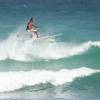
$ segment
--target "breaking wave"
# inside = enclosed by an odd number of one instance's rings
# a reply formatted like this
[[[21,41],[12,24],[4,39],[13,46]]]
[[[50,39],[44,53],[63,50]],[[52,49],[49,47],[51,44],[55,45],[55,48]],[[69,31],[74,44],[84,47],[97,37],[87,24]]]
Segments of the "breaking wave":
[[[100,70],[94,70],[89,68],[83,67],[75,69],[67,70],[69,69],[64,69],[57,71],[40,70],[25,71],[11,72],[13,71],[7,72],[0,72],[0,92],[14,91],[14,90],[22,88],[26,86],[31,86],[42,83],[44,84],[46,83],[50,83],[55,86],[62,85],[66,83],[72,82],[75,78],[80,77],[84,77],[95,73],[100,72]]]
[[[10,59],[14,60],[23,61],[33,61],[35,59],[43,59],[47,60],[52,59],[58,59],[72,56],[80,54],[85,52],[93,46],[99,47],[100,49],[100,41],[88,41],[83,43],[77,44],[64,43],[53,41],[54,42],[48,41],[35,41],[31,40],[23,41],[19,40],[14,36],[10,36],[8,39],[0,42],[0,60]]]

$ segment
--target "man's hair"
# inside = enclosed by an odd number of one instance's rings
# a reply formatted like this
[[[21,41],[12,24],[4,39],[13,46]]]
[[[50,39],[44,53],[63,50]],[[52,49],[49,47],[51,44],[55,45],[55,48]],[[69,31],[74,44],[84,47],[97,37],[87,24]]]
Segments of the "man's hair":
[[[29,20],[32,21],[33,21],[33,17]]]

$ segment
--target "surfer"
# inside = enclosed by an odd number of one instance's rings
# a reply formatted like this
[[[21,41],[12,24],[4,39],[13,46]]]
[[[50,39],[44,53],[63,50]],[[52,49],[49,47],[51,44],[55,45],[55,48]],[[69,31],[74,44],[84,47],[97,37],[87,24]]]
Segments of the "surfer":
[[[32,37],[34,37],[34,34],[38,39],[38,33],[37,33],[39,29],[39,27],[33,24],[33,16],[29,21],[27,25],[26,30],[29,32],[33,32]]]

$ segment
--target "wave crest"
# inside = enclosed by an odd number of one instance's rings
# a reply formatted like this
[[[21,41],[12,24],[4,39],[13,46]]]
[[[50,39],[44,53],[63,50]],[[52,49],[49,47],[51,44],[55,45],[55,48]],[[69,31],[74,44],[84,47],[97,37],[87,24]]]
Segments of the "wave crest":
[[[25,71],[11,72],[13,71],[7,72],[0,72],[0,92],[11,91],[13,91],[17,89],[23,88],[25,86],[31,86],[42,83],[45,84],[43,83],[48,83],[48,82],[52,84],[53,85],[57,86],[58,85],[62,85],[69,82],[72,82],[75,78],[80,77],[86,76],[90,75],[94,73],[100,72],[100,70],[95,70],[84,67],[80,67],[82,68],[73,69],[69,70],[68,69],[64,69],[57,71],[40,70],[35,70],[29,71],[23,72]]]

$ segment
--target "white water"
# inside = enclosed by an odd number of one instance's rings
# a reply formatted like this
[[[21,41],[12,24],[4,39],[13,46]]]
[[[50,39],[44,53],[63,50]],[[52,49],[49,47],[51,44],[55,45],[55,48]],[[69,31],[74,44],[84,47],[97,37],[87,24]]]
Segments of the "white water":
[[[85,52],[93,46],[99,47],[100,49],[100,41],[88,41],[84,43],[74,45],[74,44],[72,45],[71,43],[71,45],[66,43],[56,42],[57,41],[52,42],[42,41],[37,41],[29,40],[22,42],[24,41],[20,41],[14,36],[10,36],[8,39],[0,42],[0,60],[10,59],[22,61],[31,61],[35,59],[46,59],[44,60],[53,59],[58,59],[66,57],[75,56],[73,55],[78,55]]]
[[[25,71],[11,72],[13,71],[7,72],[0,72],[0,92],[11,91],[13,91],[17,89],[23,88],[25,86],[31,86],[42,83],[48,83],[48,82],[56,86],[58,85],[62,85],[69,82],[72,82],[75,78],[80,77],[84,77],[95,73],[100,72],[100,70],[95,70],[84,67],[80,67],[82,68],[72,69],[73,70],[64,69],[57,71],[40,70],[35,70],[29,71],[23,72]]]

